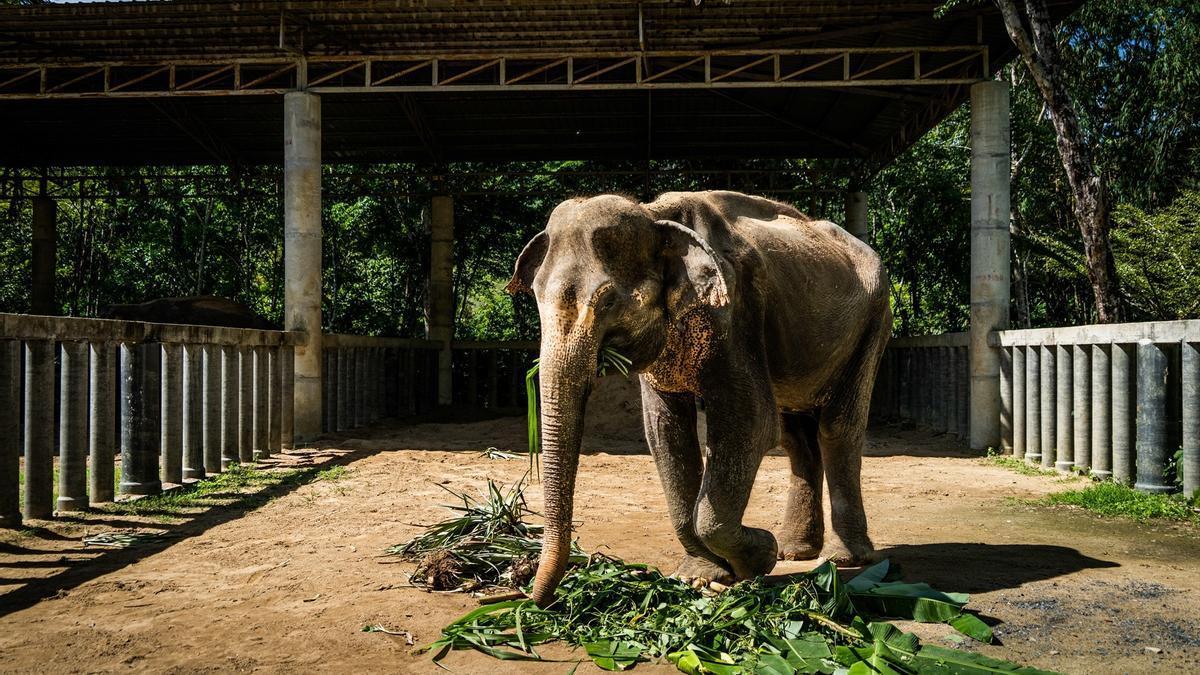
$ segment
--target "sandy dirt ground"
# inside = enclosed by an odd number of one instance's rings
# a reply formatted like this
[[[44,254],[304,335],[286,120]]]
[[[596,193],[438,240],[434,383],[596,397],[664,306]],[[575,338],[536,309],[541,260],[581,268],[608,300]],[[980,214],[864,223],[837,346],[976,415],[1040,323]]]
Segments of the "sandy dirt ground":
[[[0,672],[437,672],[425,655],[413,655],[405,638],[361,631],[369,623],[410,632],[418,645],[436,639],[441,627],[477,604],[463,594],[431,594],[406,586],[407,566],[380,554],[444,516],[445,488],[477,492],[488,477],[511,484],[526,471],[525,459],[486,459],[483,448],[520,449],[524,441],[523,419],[507,418],[466,424],[427,424],[386,428],[335,439],[269,461],[278,466],[344,465],[341,478],[282,487],[238,505],[199,510],[178,521],[95,515],[0,533]],[[953,445],[923,431],[873,430],[864,467],[864,486],[872,534],[881,553],[902,564],[907,579],[928,581],[940,590],[972,592],[971,607],[997,622],[1001,645],[973,647],[993,656],[1072,673],[1200,671],[1200,629],[1194,620],[1200,603],[1200,541],[1195,528],[1104,520],[1077,511],[1028,506],[1016,501],[1067,488],[1062,479],[1019,475],[957,452]],[[641,443],[625,438],[589,438],[579,473],[576,513],[582,547],[670,568],[678,555],[653,463]],[[788,474],[786,457],[765,459],[746,522],[773,528],[781,518]],[[572,663],[503,662],[459,651],[443,662],[458,673],[566,673]],[[100,551],[81,545],[82,536],[115,528],[167,533],[170,539],[129,549]],[[933,643],[952,645],[944,626],[905,625]],[[642,664],[637,672],[674,672],[669,664]],[[782,562],[776,572],[798,571],[812,564]],[[540,486],[527,490],[532,506],[541,507]],[[545,654],[571,659],[583,656],[549,648]],[[577,672],[596,672],[587,662]]]

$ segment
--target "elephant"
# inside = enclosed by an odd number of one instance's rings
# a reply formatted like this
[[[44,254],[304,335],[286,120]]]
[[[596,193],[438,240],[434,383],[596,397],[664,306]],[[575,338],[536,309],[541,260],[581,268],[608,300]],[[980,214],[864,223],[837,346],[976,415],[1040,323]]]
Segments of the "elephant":
[[[810,219],[791,206],[765,198],[727,191],[665,193],[645,204],[619,194],[569,199],[553,209],[545,229],[529,240],[516,261],[507,292],[533,294],[540,317],[540,403],[545,523],[543,547],[531,597],[541,607],[549,606],[566,569],[572,536],[573,500],[585,407],[602,347],[611,347],[628,358],[640,381],[645,434],[665,492],[671,523],[685,554],[674,575],[690,580],[730,582],[769,573],[779,559],[826,559],[842,564],[862,564],[874,555],[861,496],[861,458],[871,394],[878,365],[892,330],[888,277],[880,259],[870,247],[831,222]],[[790,459],[791,477],[782,529],[776,534],[741,524],[762,456],[782,444]],[[707,419],[707,457],[697,441],[697,400],[704,403]],[[832,533],[824,532],[822,477],[829,488]]]
[[[212,296],[193,296],[189,297],[161,298],[137,304],[115,304],[105,307],[97,318],[163,323],[214,326],[268,330],[276,330],[280,328],[261,317],[248,307],[230,299]]]

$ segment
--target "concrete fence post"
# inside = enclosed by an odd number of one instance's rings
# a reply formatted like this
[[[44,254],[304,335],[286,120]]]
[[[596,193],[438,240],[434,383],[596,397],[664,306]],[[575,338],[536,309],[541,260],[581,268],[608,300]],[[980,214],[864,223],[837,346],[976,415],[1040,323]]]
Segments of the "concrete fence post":
[[[88,344],[81,342],[63,342],[61,346],[59,426],[59,492],[56,506],[59,511],[79,511],[87,508],[87,469],[88,359]]]
[[[1085,471],[1091,467],[1091,423],[1092,419],[1091,400],[1091,368],[1088,346],[1076,345],[1072,347],[1073,368],[1073,430],[1074,470]]]
[[[970,359],[970,347],[961,347],[953,350],[956,355],[956,364],[955,369],[958,374],[957,399],[958,410],[956,418],[958,422],[957,435],[962,440],[969,443],[970,433],[970,423],[971,379],[969,375]],[[998,407],[996,407],[997,417],[992,423],[998,434]],[[995,397],[998,401],[999,394],[998,382],[996,385]]]
[[[1112,462],[1111,466],[1113,480],[1126,485],[1133,483],[1134,448],[1133,421],[1133,407],[1131,403],[1131,389],[1136,377],[1136,363],[1132,345],[1113,344],[1111,348],[1111,388]]]
[[[183,350],[183,480],[202,480],[206,478],[203,439],[203,367],[202,346],[193,344],[185,344]]]
[[[240,462],[239,446],[240,426],[239,422],[241,377],[239,353],[236,347],[229,345],[221,347],[221,387],[222,391],[221,412],[221,471],[227,471],[232,466]]]
[[[255,460],[253,442],[254,395],[255,391],[254,380],[254,366],[253,347],[239,347],[239,365],[238,458],[239,463],[248,465],[253,464]]]
[[[337,418],[336,431],[343,431],[352,427],[351,415],[352,407],[350,403],[350,394],[352,390],[349,383],[353,372],[353,361],[350,357],[349,348],[338,346],[336,350],[337,360]]]
[[[90,474],[89,497],[92,505],[114,501],[114,483],[116,444],[116,406],[115,373],[116,349],[112,343],[94,342],[89,345],[89,452]]]
[[[24,497],[24,517],[30,519],[42,519],[50,517],[53,511],[52,495],[54,440],[54,376],[55,372],[54,353],[55,342],[47,340],[31,340],[25,342],[24,461],[25,474]]]
[[[1012,350],[1007,348],[1000,348],[999,353],[1001,360],[1000,382],[1001,402],[1001,415],[1000,419],[1001,433],[1001,451],[1008,456],[1014,453],[1014,421],[1013,417],[1014,405]]]
[[[1074,436],[1072,407],[1074,390],[1073,375],[1073,358],[1071,345],[1058,345],[1054,348],[1055,362],[1055,418],[1056,458],[1053,466],[1060,471],[1069,472],[1074,464],[1074,455],[1073,444]]]
[[[294,366],[294,351],[291,346],[286,345],[280,348],[280,394],[281,398],[280,407],[280,450],[286,450],[295,449],[294,408],[288,403],[293,400],[294,392],[293,380]]]
[[[222,381],[222,361],[221,348],[216,345],[204,345],[202,349],[203,369],[202,377],[203,381],[202,401],[203,415],[202,430],[203,464],[206,474],[214,474],[222,471],[222,455],[223,447],[221,411]]]
[[[1056,406],[1057,399],[1056,392],[1056,358],[1054,346],[1041,346],[1040,350],[1041,412],[1041,465],[1048,468],[1053,467],[1056,460],[1057,439],[1056,434],[1057,429]]]
[[[336,371],[336,358],[332,350],[325,349],[322,358],[323,400],[323,416],[322,431],[331,432],[336,430],[336,386],[337,382]]]
[[[282,394],[281,355],[282,347],[269,347],[264,349],[268,359],[269,381],[268,434],[266,447],[268,454],[278,453],[281,449],[281,414],[283,398]]]
[[[160,429],[160,377],[163,347],[157,343],[122,343],[120,368],[121,400],[120,426],[121,472],[120,492],[124,495],[147,495],[161,493],[162,485],[159,473]]]
[[[20,470],[21,420],[16,411],[20,411],[21,373],[21,344],[18,340],[0,340],[0,410],[12,412],[0,416],[0,528],[15,528],[20,526],[22,519],[20,507]]]
[[[270,456],[269,443],[269,366],[266,347],[256,346],[250,350],[253,357],[253,388],[252,451],[253,456],[256,461],[266,458]]]
[[[1041,464],[1042,450],[1041,434],[1042,430],[1041,417],[1041,404],[1042,390],[1040,382],[1041,370],[1041,347],[1034,345],[1024,347],[1026,368],[1025,403],[1025,420],[1026,438],[1025,459],[1031,464]]]
[[[183,467],[184,457],[182,435],[183,418],[182,414],[183,394],[182,383],[183,371],[181,345],[165,343],[161,345],[160,398],[160,453],[161,480],[166,483],[179,484],[183,482]]]
[[[1092,413],[1090,453],[1091,475],[1101,478],[1112,477],[1112,409],[1111,389],[1112,375],[1110,365],[1111,345],[1097,344],[1091,347],[1091,406]]]
[[[1136,435],[1136,489],[1145,492],[1170,492],[1173,488],[1165,483],[1164,471],[1172,451],[1168,446],[1167,420],[1169,360],[1163,346],[1143,338],[1137,346]]]
[[[1013,443],[1013,456],[1019,459],[1025,456],[1027,447],[1026,442],[1026,371],[1025,348],[1015,345],[1011,350],[1012,386],[1012,405],[1013,423],[1012,427]]]
[[[1200,344],[1184,341],[1181,345],[1181,443],[1183,458],[1181,467],[1184,495],[1193,496],[1200,487]]]
[[[322,328],[321,319],[322,284],[321,221],[321,103],[319,95],[298,91],[284,94],[284,223],[285,329],[305,333],[306,341],[294,349],[293,414],[295,436],[303,442],[319,436],[321,425]]]
[[[990,332],[1005,329],[1008,324],[1010,284],[1010,97],[1008,83],[990,80],[971,85],[971,260],[969,352],[970,395],[969,447],[978,451],[1001,446],[1000,416],[1002,408],[1000,386],[1001,363],[999,349],[988,345]]]

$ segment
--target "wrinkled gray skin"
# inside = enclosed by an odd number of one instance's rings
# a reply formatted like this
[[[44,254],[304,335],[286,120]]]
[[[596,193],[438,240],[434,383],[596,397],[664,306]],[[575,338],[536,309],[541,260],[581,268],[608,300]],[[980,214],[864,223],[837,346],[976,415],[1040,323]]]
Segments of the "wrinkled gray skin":
[[[778,558],[801,559],[821,557],[843,563],[863,562],[873,555],[860,492],[861,454],[873,381],[891,326],[886,274],[876,253],[833,223],[810,220],[788,205],[732,192],[668,193],[645,205],[614,194],[563,202],[551,214],[547,228],[530,241],[517,261],[509,292],[531,291],[538,302],[542,330],[540,360],[545,540],[532,597],[542,607],[550,603],[565,570],[570,546],[573,498],[585,407],[602,345],[612,346],[631,359],[640,377],[646,436],[662,480],[673,526],[686,554],[675,574],[686,578],[725,582],[770,573]],[[784,525],[778,533],[742,526],[742,518],[761,458],[781,443],[790,456],[792,474]],[[696,398],[706,402],[709,455],[704,461],[696,432]],[[824,532],[821,491],[823,475],[830,489],[832,533]]]
[[[251,309],[235,301],[214,296],[192,296],[190,297],[162,298],[136,304],[116,304],[105,307],[99,314],[98,318],[163,323],[200,325],[275,330],[280,328],[254,313]]]

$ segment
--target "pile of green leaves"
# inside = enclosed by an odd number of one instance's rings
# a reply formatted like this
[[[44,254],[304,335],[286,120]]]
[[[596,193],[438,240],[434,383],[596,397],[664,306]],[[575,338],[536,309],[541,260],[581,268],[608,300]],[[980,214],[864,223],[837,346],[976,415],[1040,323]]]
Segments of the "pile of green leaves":
[[[768,675],[787,673],[1041,673],[969,652],[921,644],[917,638],[875,618],[888,617],[947,623],[978,641],[992,642],[992,630],[975,616],[963,611],[967,596],[936,591],[925,584],[888,580],[895,570],[885,560],[844,584],[834,566],[827,563],[780,586],[760,579],[738,584],[720,594],[706,593],[654,569],[598,555],[568,573],[560,585],[556,602],[544,611],[527,599],[479,607],[443,629],[441,638],[421,649],[429,650],[436,663],[454,649],[474,649],[500,659],[541,659],[534,646],[557,641],[583,648],[596,665],[607,670],[624,670],[642,661],[667,659],[685,673],[757,673]]]
[[[537,476],[539,471],[536,459],[540,452],[540,440],[537,377],[540,369],[540,361],[536,358],[533,365],[526,373],[528,443],[531,473]],[[631,360],[612,347],[604,346],[600,351],[597,366],[597,375],[601,377],[607,375],[610,369],[628,378]]]
[[[443,505],[458,515],[430,526],[422,533],[404,543],[388,548],[386,552],[419,563],[409,579],[415,584],[438,590],[471,590],[499,585],[521,586],[531,577],[541,550],[542,526],[525,523],[525,516],[534,515],[528,508],[523,493],[523,483],[519,482],[506,492],[489,478],[486,491],[481,499],[443,487],[462,504]],[[577,564],[586,561],[586,556],[573,545],[571,561]]]

